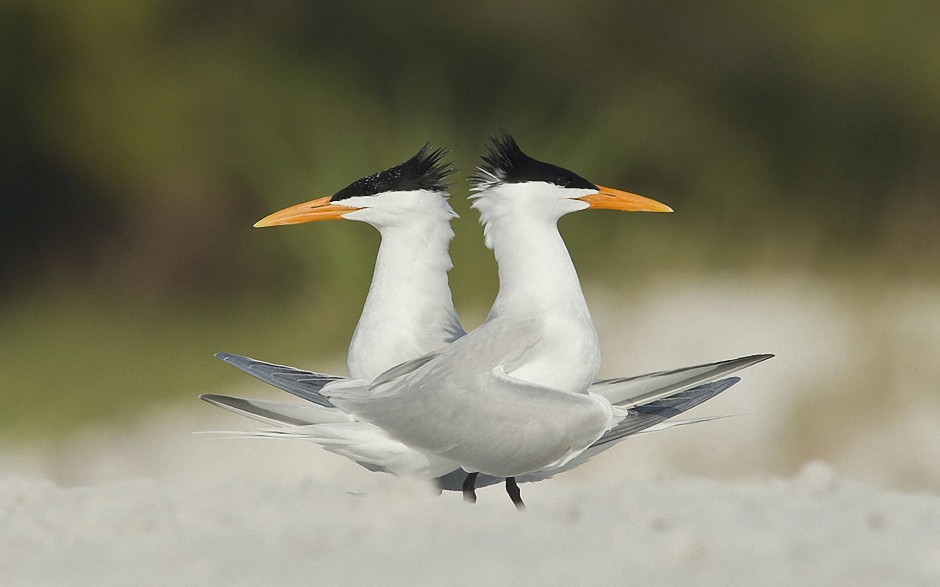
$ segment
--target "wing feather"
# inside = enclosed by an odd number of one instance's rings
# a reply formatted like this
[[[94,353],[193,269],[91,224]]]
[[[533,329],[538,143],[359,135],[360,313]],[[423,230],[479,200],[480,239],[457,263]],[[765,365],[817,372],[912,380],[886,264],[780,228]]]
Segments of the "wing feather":
[[[614,405],[630,408],[654,401],[659,398],[669,396],[675,393],[725,376],[773,357],[772,353],[742,357],[734,359],[629,377],[619,377],[597,381],[590,387],[590,391],[604,397]]]
[[[254,377],[273,386],[306,400],[324,407],[334,407],[327,398],[320,394],[320,390],[328,383],[344,379],[342,377],[298,369],[293,367],[264,362],[247,357],[225,353],[216,353],[216,357]]]
[[[341,422],[348,422],[349,418],[339,410],[324,407],[314,404],[287,403],[214,394],[203,394],[198,397],[207,402],[237,414],[251,418],[270,425],[281,426],[302,426],[312,424],[317,424]]]

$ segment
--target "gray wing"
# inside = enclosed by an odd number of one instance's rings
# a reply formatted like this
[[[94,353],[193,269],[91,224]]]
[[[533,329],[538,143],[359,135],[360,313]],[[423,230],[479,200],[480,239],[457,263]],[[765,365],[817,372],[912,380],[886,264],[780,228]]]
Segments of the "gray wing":
[[[315,404],[330,408],[334,407],[326,397],[320,394],[320,390],[328,383],[343,379],[342,377],[303,370],[284,365],[274,364],[256,360],[248,357],[224,353],[216,353],[215,357],[220,359],[229,364],[262,381]]]
[[[608,449],[624,438],[636,434],[676,416],[716,396],[740,381],[736,376],[719,381],[708,383],[675,394],[638,407],[632,408],[625,419],[606,433],[586,450],[563,466],[544,472],[539,471],[518,477],[516,482],[531,482],[544,480],[581,465]],[[461,491],[463,482],[467,474],[462,468],[435,479],[442,490]],[[501,483],[503,479],[479,473],[475,484],[478,488]]]
[[[715,382],[707,383],[685,391],[638,406],[631,408],[627,417],[597,440],[590,448],[595,448],[609,443],[613,443],[623,438],[634,434],[674,417],[716,396],[740,381],[739,377],[731,377]]]
[[[595,382],[588,390],[608,399],[612,404],[630,408],[641,405],[695,386],[712,381],[773,357],[772,353],[748,356],[734,359],[636,376],[612,378]]]
[[[334,408],[327,408],[313,404],[287,403],[212,394],[204,394],[199,397],[207,402],[237,414],[248,417],[267,424],[278,426],[303,426],[314,424],[349,422],[348,418],[340,412]]]

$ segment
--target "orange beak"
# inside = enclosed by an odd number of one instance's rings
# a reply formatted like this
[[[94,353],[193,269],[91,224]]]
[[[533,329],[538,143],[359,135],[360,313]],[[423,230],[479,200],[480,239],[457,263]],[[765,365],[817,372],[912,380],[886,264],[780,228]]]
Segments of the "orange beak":
[[[332,195],[321,198],[286,208],[267,216],[253,225],[257,228],[273,226],[299,224],[309,222],[340,219],[345,214],[356,210],[359,208],[330,204]]]
[[[605,209],[632,212],[644,211],[649,212],[673,212],[671,207],[646,197],[602,186],[597,186],[598,192],[577,199],[589,203],[589,208],[596,209]]]

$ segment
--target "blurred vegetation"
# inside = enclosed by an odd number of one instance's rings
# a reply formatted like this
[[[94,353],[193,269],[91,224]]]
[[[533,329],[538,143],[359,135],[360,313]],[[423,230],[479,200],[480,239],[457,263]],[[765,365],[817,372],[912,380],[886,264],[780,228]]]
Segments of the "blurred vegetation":
[[[459,174],[452,192],[459,213],[452,279],[458,308],[486,306],[496,288],[491,255],[485,252],[464,182],[487,135],[505,125],[534,156],[564,165],[594,180],[661,199],[678,210],[677,215],[622,218],[602,213],[565,219],[563,229],[585,279],[623,281],[666,268],[789,267],[934,279],[940,268],[940,6],[932,0],[860,1],[853,3],[719,1],[706,4],[656,0],[573,2],[304,2],[140,0],[135,2],[2,0],[0,4],[0,191],[0,315],[3,319],[0,425],[12,430],[39,419],[33,398],[54,393],[65,413],[104,414],[135,408],[159,392],[188,397],[223,377],[206,353],[227,350],[287,361],[254,348],[340,358],[367,289],[377,236],[369,227],[350,222],[285,229],[251,230],[251,223],[273,210],[330,192],[409,156],[426,140],[452,148]]]

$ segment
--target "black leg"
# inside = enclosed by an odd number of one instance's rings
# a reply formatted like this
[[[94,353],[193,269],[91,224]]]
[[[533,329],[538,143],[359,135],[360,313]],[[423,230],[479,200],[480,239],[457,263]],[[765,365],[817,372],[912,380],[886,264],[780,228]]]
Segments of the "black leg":
[[[506,490],[518,510],[523,511],[527,508],[526,507],[521,497],[520,489],[514,477],[506,477]]]
[[[471,503],[476,503],[477,499],[475,493],[475,484],[478,473],[475,472],[468,474],[462,486],[464,501]]]

